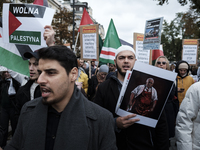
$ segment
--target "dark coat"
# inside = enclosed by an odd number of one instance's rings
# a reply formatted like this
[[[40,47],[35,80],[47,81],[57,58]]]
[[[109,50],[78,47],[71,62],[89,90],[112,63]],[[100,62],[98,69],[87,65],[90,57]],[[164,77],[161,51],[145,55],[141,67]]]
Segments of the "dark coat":
[[[88,96],[88,99],[92,101],[93,101],[93,99],[96,93],[96,88],[98,84],[97,76],[95,75],[91,77],[92,78],[88,80],[88,94],[87,92]]]
[[[125,129],[121,129],[120,133],[116,132],[117,141],[117,145],[119,150],[133,150],[131,149],[138,150],[147,150],[145,149],[152,150],[167,150],[169,149],[168,132],[166,118],[165,113],[162,113],[162,114],[155,128],[156,129],[142,125],[136,123],[129,127]],[[115,76],[111,76],[108,80],[99,85],[95,98],[94,102],[110,111],[113,115],[113,117],[118,117],[116,113],[115,112],[115,108],[117,103],[121,88],[121,86],[118,80]]]
[[[175,98],[175,93],[176,89],[174,84],[172,88],[172,89],[167,101],[164,109],[166,114],[167,121],[169,134],[169,138],[176,136],[175,135],[175,125],[176,117],[178,112],[179,106],[179,102],[177,98]]]
[[[116,150],[116,141],[114,131],[114,122],[112,118],[112,114],[108,111],[89,101],[83,96],[79,90],[75,86],[74,92],[69,102],[62,113],[60,119],[58,127],[55,141],[54,146],[54,150]],[[22,150],[20,149],[29,150],[44,150],[45,148],[46,127],[48,111],[48,106],[42,104],[42,98],[38,98],[25,104],[22,109],[20,116],[18,125],[14,136],[11,141],[4,150]]]
[[[16,111],[16,115],[19,116],[22,106],[27,102],[30,101],[30,90],[32,84],[34,84],[32,83],[36,81],[32,80],[29,80],[24,86],[20,87],[19,91],[17,92],[16,99],[16,106],[17,110]],[[38,85],[35,90],[34,94],[34,98],[37,98],[41,96],[41,93],[39,85]]]
[[[10,107],[15,108],[16,106],[15,95],[11,97],[9,97],[8,92],[8,90],[10,85],[10,81],[4,80],[3,79],[0,83],[0,92],[1,106],[4,108],[8,108]],[[17,93],[20,87],[20,83],[14,79],[12,77],[13,85],[13,86],[16,92]]]

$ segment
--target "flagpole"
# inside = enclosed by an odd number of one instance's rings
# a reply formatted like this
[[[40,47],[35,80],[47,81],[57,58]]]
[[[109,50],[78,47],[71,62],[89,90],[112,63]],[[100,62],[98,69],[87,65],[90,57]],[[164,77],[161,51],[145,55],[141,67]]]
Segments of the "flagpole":
[[[79,31],[76,38],[76,41],[74,47],[74,53],[76,53],[75,49],[78,41],[79,33]]]
[[[74,42],[75,32],[74,29],[75,31],[74,26],[74,20],[75,14],[74,5],[75,1],[73,0],[73,44],[72,45],[74,46]],[[76,48],[74,48],[74,49],[75,49]],[[74,52],[75,52],[75,51],[74,50]]]
[[[99,64],[99,60],[98,63],[97,67],[95,71],[95,76],[97,73],[98,68]]]
[[[89,79],[91,79],[91,61],[89,61],[88,65],[89,63]]]

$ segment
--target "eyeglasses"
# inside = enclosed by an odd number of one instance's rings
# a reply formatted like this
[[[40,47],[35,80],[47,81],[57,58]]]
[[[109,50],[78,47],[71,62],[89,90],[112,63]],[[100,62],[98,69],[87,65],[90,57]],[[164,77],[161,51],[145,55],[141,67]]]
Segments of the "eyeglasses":
[[[158,61],[157,64],[160,65],[162,63],[164,66],[166,63],[167,62],[162,62]]]

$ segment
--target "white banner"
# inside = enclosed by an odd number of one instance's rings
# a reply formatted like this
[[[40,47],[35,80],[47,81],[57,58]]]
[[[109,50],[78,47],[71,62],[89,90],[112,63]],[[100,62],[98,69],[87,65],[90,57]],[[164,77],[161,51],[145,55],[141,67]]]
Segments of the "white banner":
[[[145,30],[144,38],[143,43],[143,48],[144,50],[148,50],[159,49],[161,41],[161,34],[163,19],[163,17],[160,18],[149,20],[146,21]]]
[[[96,33],[88,33],[86,34],[82,34],[83,48],[83,58],[86,59],[97,59],[97,49],[96,42],[97,44],[96,39]]]
[[[197,54],[197,45],[183,45],[183,55],[182,59],[188,62],[188,64],[196,64]]]
[[[143,41],[136,41],[136,57],[137,61],[147,64],[149,64],[150,51],[148,50],[143,50]]]

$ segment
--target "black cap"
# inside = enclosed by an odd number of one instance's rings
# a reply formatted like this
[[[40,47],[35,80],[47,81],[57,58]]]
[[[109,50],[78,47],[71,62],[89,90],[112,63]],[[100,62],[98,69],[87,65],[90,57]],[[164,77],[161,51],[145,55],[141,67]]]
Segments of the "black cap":
[[[29,59],[33,57],[36,57],[34,58],[39,59],[39,57],[37,51],[33,51],[35,52],[25,52],[24,55],[25,58]]]

